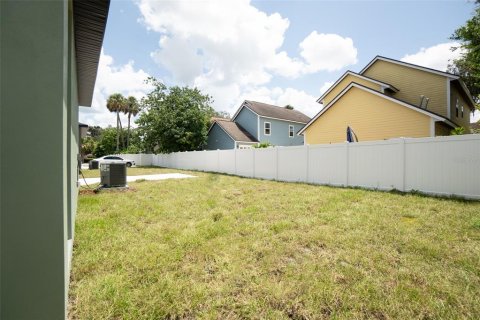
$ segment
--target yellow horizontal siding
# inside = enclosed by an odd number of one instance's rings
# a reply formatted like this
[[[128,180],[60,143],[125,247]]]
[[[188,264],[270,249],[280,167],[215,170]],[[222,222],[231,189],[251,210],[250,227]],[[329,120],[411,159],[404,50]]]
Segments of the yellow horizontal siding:
[[[451,115],[450,119],[456,124],[462,127],[464,127],[467,133],[470,133],[470,110],[467,102],[460,93],[458,88],[452,84],[450,89],[451,95],[450,94],[451,99],[450,103],[451,111]],[[459,113],[457,118],[456,114],[456,103],[458,97],[459,103]],[[461,113],[461,105],[464,109],[464,114],[463,119]]]
[[[353,87],[347,92],[310,126],[305,130],[306,144],[319,144],[344,142],[346,139],[346,129],[348,125],[354,130],[358,137],[359,141],[380,140],[399,137],[425,137],[430,136],[430,130],[431,118],[425,115],[361,89]]]
[[[332,89],[323,99],[323,105],[325,106],[331,101],[344,89],[351,83],[354,82],[365,86],[377,91],[380,91],[381,87],[377,84],[369,80],[366,80],[355,75],[353,75],[349,74]]]
[[[396,87],[400,91],[392,95],[396,98],[410,103],[414,105],[418,106],[421,100],[420,96],[423,95],[430,99],[428,104],[427,109],[440,115],[447,117],[447,77],[416,69],[381,60],[377,60],[374,64],[369,67],[363,74],[368,77],[384,82],[388,83]]]

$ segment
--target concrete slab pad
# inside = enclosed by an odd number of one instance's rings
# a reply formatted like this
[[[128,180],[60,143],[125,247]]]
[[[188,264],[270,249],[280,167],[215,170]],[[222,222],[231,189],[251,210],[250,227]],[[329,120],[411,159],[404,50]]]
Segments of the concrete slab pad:
[[[147,180],[151,181],[155,180],[178,179],[191,178],[195,178],[195,176],[185,174],[177,173],[168,173],[166,174],[161,174],[145,175],[131,176],[127,176],[127,182],[134,182],[138,180]],[[80,185],[82,185],[100,183],[100,178],[86,178],[85,181],[82,177],[80,180]]]

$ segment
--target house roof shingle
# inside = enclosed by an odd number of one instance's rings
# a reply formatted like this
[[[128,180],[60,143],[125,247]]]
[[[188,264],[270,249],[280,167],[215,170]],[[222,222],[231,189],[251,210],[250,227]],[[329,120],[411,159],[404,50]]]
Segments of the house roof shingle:
[[[299,111],[293,109],[289,109],[264,103],[257,102],[248,100],[246,100],[244,104],[249,108],[256,113],[261,116],[280,119],[283,120],[298,122],[303,123],[307,123],[310,121],[310,117],[307,116]]]
[[[258,142],[253,136],[240,125],[238,123],[231,121],[227,119],[215,119],[214,123],[212,124],[212,128],[215,123],[216,123],[236,141],[247,142]]]

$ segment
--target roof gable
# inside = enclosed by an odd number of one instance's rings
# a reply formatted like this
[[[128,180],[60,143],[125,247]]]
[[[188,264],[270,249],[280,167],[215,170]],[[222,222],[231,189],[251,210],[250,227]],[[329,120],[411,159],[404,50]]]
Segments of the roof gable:
[[[473,110],[475,109],[475,104],[472,97],[470,92],[461,78],[457,75],[451,73],[438,70],[409,63],[381,56],[376,56],[373,60],[368,63],[360,72],[361,75],[367,70],[376,62],[380,60],[386,62],[403,66],[439,75],[448,78],[452,81],[458,81],[464,92],[468,100],[471,104],[469,107]]]
[[[368,63],[360,72],[360,74],[362,74],[368,69],[376,62],[380,60],[381,61],[383,61],[411,68],[443,76],[453,79],[457,79],[460,77],[458,76],[450,73],[437,70],[430,68],[417,65],[410,63],[381,56],[376,56],[373,60]]]
[[[291,122],[306,124],[311,118],[301,112],[297,110],[293,109],[289,109],[264,103],[253,101],[245,100],[235,114],[232,119],[233,122],[244,107],[248,109],[257,115],[262,117]]]
[[[212,124],[208,130],[207,135],[209,134],[214,125],[218,125],[232,140],[240,142],[258,142],[253,136],[240,125],[238,123],[228,120],[224,120],[216,119]]]
[[[394,87],[394,86],[384,82],[359,74],[349,70],[348,70],[331,86],[330,86],[328,90],[324,93],[323,93],[321,97],[316,100],[319,104],[339,83],[349,75],[360,78],[364,80],[372,82],[384,87],[389,88],[394,91],[398,91],[398,89]]]
[[[437,121],[443,121],[447,123],[452,126],[457,126],[449,120],[443,117],[425,109],[420,108],[416,106],[395,98],[386,95],[380,92],[376,91],[364,86],[354,82],[353,82],[348,86],[339,94],[328,104],[306,125],[298,132],[299,135],[303,134],[303,132],[323,114],[330,108],[344,95],[352,88],[357,88],[378,96],[385,99],[396,103],[400,105],[423,114],[429,116]]]

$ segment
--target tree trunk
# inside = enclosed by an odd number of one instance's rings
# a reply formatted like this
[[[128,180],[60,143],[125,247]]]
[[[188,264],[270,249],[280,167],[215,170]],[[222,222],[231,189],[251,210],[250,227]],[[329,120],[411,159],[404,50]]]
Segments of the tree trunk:
[[[129,111],[128,116],[128,122],[127,137],[127,141],[126,146],[128,150],[129,145],[130,129],[130,122],[131,114]]]
[[[120,117],[119,118],[119,124],[120,132],[119,130],[120,134],[120,144],[123,150],[124,146],[125,148],[125,143],[123,135],[123,129]]]
[[[119,132],[119,112],[117,109],[117,141],[116,150],[118,154],[119,151],[119,141],[120,137]]]

